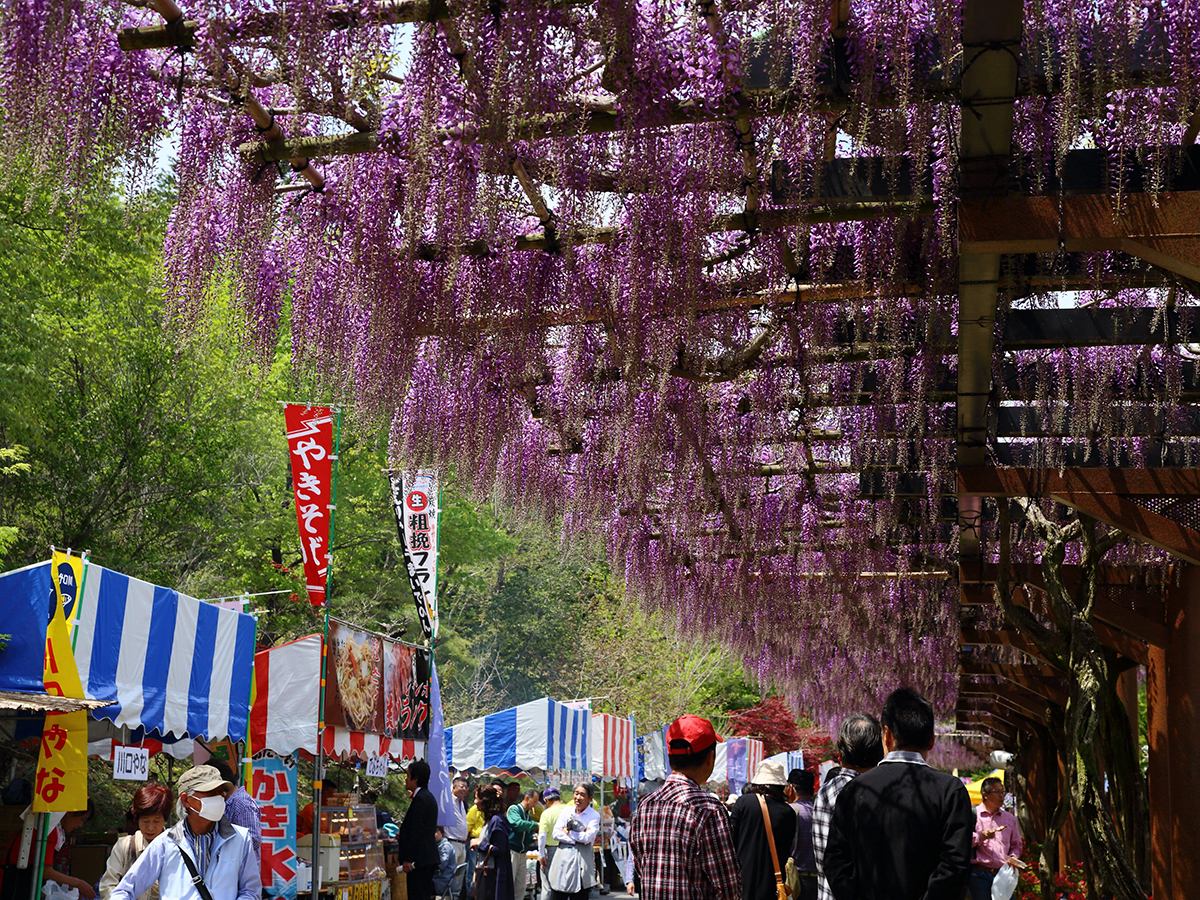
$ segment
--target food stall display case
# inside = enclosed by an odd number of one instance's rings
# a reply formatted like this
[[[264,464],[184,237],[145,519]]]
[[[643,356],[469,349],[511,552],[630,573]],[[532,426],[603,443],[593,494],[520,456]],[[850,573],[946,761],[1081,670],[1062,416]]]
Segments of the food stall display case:
[[[356,803],[343,806],[322,806],[320,833],[340,835],[343,847],[348,843],[375,843],[379,841],[376,825],[376,812],[374,806]]]
[[[376,814],[374,806],[356,803],[349,803],[344,806],[322,807],[320,829],[323,834],[340,837],[337,882],[348,883],[383,880],[385,874],[384,848],[376,827]],[[333,881],[331,870],[325,878],[329,881]]]

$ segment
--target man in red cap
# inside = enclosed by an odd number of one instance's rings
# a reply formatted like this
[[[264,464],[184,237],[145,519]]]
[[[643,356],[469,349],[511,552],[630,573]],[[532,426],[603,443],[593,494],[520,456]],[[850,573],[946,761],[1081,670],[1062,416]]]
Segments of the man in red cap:
[[[632,821],[630,843],[639,880],[642,900],[740,900],[742,894],[740,864],[733,844],[727,815],[719,799],[699,787],[711,776],[714,767],[716,743],[722,741],[706,718],[685,714],[670,725],[666,734],[668,757],[672,771],[663,787],[638,804]]]

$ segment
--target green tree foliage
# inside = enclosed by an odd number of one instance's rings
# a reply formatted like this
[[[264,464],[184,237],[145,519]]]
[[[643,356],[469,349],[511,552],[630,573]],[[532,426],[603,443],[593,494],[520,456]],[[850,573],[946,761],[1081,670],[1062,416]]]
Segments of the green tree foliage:
[[[9,448],[0,446],[0,481],[27,473],[32,470],[30,464],[23,461],[27,448],[20,446]],[[15,544],[19,531],[16,526],[0,525],[0,558]]]
[[[286,333],[272,358],[248,358],[220,290],[197,330],[165,318],[159,289],[159,249],[170,197],[163,195],[132,209],[113,197],[99,197],[70,213],[30,196],[0,193],[0,317],[0,564],[6,569],[46,558],[50,545],[88,551],[102,565],[203,598],[252,594],[262,645],[273,645],[321,629],[321,617],[306,601],[280,401],[310,396],[292,369]],[[443,473],[439,594],[441,633],[436,651],[448,724],[546,695],[607,697],[597,707],[636,716],[642,728],[657,727],[685,710],[722,720],[727,710],[754,705],[761,698],[724,651],[681,638],[669,623],[636,609],[598,552],[581,548],[564,552],[558,530],[463,497],[451,472]],[[363,627],[412,640],[421,638],[391,506],[385,431],[347,411],[341,425],[331,593],[334,614]]]
[[[154,204],[132,211],[113,198],[100,198],[74,219],[31,198],[4,196],[0,198],[0,220],[11,239],[0,244],[0,312],[6,324],[0,343],[0,444],[28,447],[28,474],[0,481],[0,510],[20,531],[3,557],[10,566],[46,557],[49,545],[91,550],[96,561],[160,583],[174,584],[208,555],[216,537],[212,523],[226,523],[235,487],[253,478],[255,434],[244,428],[259,400],[233,358],[177,345],[163,322],[161,303],[154,289],[164,208]]]
[[[648,613],[625,599],[622,586],[612,581],[591,602],[577,644],[576,663],[559,671],[552,685],[554,692],[563,697],[595,696],[594,709],[624,716],[633,715],[641,733],[659,727],[685,713],[705,715],[723,729],[730,711],[757,704],[760,697],[724,648],[682,637],[665,617]]]

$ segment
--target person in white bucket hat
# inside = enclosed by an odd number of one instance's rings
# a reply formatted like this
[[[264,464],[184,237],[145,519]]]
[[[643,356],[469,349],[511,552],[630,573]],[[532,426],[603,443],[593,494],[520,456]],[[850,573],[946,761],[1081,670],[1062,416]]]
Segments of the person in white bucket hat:
[[[732,806],[730,822],[734,845],[741,863],[743,900],[776,900],[776,871],[782,875],[796,830],[796,813],[785,800],[786,773],[783,765],[777,761],[765,760],[759,766],[751,781],[744,786],[742,795]],[[775,851],[773,855],[771,845],[773,840]]]
[[[183,774],[177,784],[179,822],[153,840],[111,893],[110,900],[135,900],[157,881],[161,900],[261,900],[261,883],[259,862],[246,827],[232,825],[225,815],[225,797],[235,788],[212,765],[200,765]]]

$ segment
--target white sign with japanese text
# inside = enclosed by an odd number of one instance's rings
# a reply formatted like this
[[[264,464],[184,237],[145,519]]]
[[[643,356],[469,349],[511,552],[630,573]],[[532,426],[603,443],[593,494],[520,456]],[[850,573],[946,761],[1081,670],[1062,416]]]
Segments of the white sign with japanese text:
[[[393,495],[393,504],[410,580],[410,584],[425,637],[431,640],[437,638],[439,619],[437,605],[437,576],[439,491],[436,471],[419,471],[417,472],[389,473]]]
[[[381,757],[369,757],[366,763],[366,775],[372,777],[385,777],[388,772],[388,758],[385,756]]]
[[[115,746],[113,750],[113,778],[119,780],[130,780],[145,781],[148,776],[149,752],[147,748],[128,746]]]

